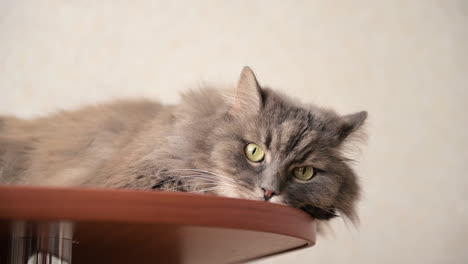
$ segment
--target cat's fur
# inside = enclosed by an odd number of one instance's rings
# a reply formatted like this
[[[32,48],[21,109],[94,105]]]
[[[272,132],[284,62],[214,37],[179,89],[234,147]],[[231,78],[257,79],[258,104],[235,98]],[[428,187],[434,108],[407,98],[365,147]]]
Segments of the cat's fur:
[[[341,117],[334,112],[311,105],[302,105],[269,89],[260,87],[252,71],[246,66],[235,91],[228,92],[210,88],[202,88],[184,94],[182,102],[177,105],[165,105],[148,101],[123,101],[95,106],[90,106],[77,111],[63,112],[47,117],[33,120],[24,120],[8,117],[0,117],[0,183],[57,186],[87,186],[117,188],[160,189],[207,193],[233,197],[263,200],[262,186],[277,193],[270,201],[282,203],[302,209],[319,219],[330,219],[340,212],[353,220],[356,216],[355,203],[359,196],[358,180],[342,151],[351,134],[356,134],[366,119],[366,111]],[[250,141],[260,145],[266,152],[264,161],[257,163],[249,162],[244,153],[244,148]],[[317,169],[317,175],[308,181],[299,181],[292,176],[292,168],[309,164]]]

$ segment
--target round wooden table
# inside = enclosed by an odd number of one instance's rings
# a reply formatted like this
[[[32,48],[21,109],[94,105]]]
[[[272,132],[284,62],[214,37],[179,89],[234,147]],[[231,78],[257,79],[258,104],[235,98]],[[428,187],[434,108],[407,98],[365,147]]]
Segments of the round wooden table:
[[[230,263],[246,261],[311,246],[315,244],[315,221],[309,215],[299,210],[281,205],[264,202],[176,192],[126,190],[0,186],[0,263],[21,263],[33,255],[44,262],[46,257],[59,256],[65,264],[72,260],[74,264],[87,263]]]

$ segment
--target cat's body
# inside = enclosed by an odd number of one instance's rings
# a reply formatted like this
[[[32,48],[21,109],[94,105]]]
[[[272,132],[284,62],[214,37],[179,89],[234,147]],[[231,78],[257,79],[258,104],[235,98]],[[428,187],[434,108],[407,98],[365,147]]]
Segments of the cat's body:
[[[12,118],[0,118],[0,180],[5,183],[56,186],[80,186],[123,187],[118,185],[110,186],[106,179],[100,177],[98,172],[103,171],[105,167],[116,168],[111,163],[119,164],[118,160],[129,158],[133,150],[123,155],[128,147],[134,145],[141,133],[152,123],[163,121],[166,108],[171,108],[154,102],[138,101],[120,102],[89,107],[73,112],[61,112],[48,117],[32,120],[23,120]],[[149,137],[144,140],[150,144],[151,140],[161,138],[158,134],[163,131],[163,127],[169,125],[169,122],[154,130],[154,137]]]
[[[48,117],[32,120],[23,120],[7,117],[0,117],[0,183],[57,186],[81,186],[119,188],[157,189],[209,193],[226,196],[279,202],[302,209],[320,219],[331,219],[338,211],[351,218],[355,217],[355,202],[359,194],[359,188],[356,177],[341,153],[344,141],[362,125],[366,117],[365,112],[341,117],[331,111],[295,103],[267,88],[260,88],[251,70],[245,68],[236,90],[232,93],[210,88],[204,88],[184,94],[182,103],[175,105],[165,105],[148,101],[124,101],[89,107],[76,111],[59,113]],[[246,158],[246,146],[253,142],[265,152],[260,161],[253,161]],[[307,166],[314,169],[314,176],[309,180],[302,181],[292,175],[296,168]]]

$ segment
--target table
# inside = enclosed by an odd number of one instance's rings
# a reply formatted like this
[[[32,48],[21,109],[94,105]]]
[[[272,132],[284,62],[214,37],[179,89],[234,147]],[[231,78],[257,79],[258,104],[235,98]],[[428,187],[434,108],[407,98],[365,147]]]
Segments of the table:
[[[315,244],[316,229],[314,219],[307,214],[297,209],[267,202],[246,200],[187,193],[154,191],[70,188],[33,187],[0,185],[0,263],[21,259],[16,263],[21,263],[32,257],[38,258],[38,263],[43,263],[53,255],[59,256],[63,263],[68,263],[72,258],[73,264],[88,263],[229,263],[242,262],[311,246]]]

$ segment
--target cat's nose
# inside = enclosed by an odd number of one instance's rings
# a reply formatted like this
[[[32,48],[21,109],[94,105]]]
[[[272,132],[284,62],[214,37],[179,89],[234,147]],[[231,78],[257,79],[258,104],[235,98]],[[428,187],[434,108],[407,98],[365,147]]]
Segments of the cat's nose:
[[[268,189],[262,188],[262,189],[264,192],[264,200],[267,201],[271,199],[274,195],[275,195],[277,194],[273,191]]]

